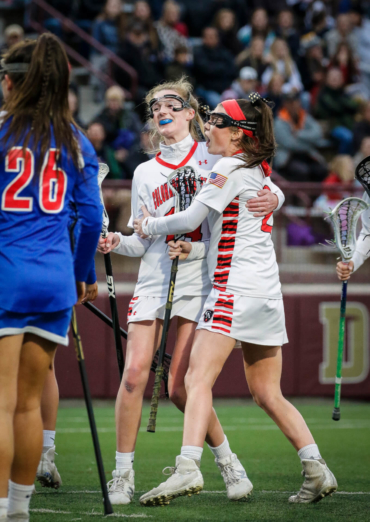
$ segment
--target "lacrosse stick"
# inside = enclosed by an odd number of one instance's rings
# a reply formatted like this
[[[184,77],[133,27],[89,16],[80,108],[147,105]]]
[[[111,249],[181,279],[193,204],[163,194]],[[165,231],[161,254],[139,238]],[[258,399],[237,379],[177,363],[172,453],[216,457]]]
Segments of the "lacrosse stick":
[[[81,340],[78,329],[75,307],[73,307],[71,323],[72,333],[74,341],[76,356],[78,362],[85,402],[88,416],[95,454],[99,477],[103,496],[104,506],[104,511],[105,515],[112,514],[113,510],[109,498],[107,489],[106,480],[100,447],[94,414],[86,369],[84,354]],[[77,219],[74,219],[69,229],[71,247],[72,253],[74,250],[75,243],[74,234],[74,230],[77,223]]]
[[[91,311],[94,315],[101,319],[104,323],[113,328],[113,321],[105,314],[98,308],[90,302],[85,302],[87,303],[83,303],[85,307]],[[165,395],[168,399],[169,396],[168,389],[168,379],[169,367],[172,359],[171,355],[165,353],[164,360],[164,366],[163,379],[165,387]],[[157,350],[152,363],[151,369],[155,374],[157,366],[159,351]],[[127,340],[127,332],[120,326],[120,336]]]
[[[120,378],[121,381],[124,368],[124,359],[122,346],[118,312],[112,266],[110,253],[106,253],[104,257],[107,284],[112,318],[116,352]],[[99,163],[98,184],[99,184],[101,201],[103,206],[103,222],[101,234],[103,238],[106,238],[108,234],[109,218],[105,208],[102,192],[102,183],[109,171],[109,167],[103,163]]]
[[[71,321],[72,333],[75,345],[76,356],[78,361],[86,407],[88,414],[89,421],[97,465],[101,487],[103,495],[104,509],[104,514],[107,515],[114,513],[109,498],[107,489],[106,480],[103,463],[98,436],[92,404],[91,394],[89,388],[87,375],[84,356],[81,340],[78,330],[75,307],[73,307],[72,319]]]
[[[370,156],[368,156],[359,163],[355,171],[355,177],[361,184],[365,190],[369,197],[370,197]]]
[[[334,241],[328,242],[329,245],[337,247],[341,254],[342,262],[347,264],[352,259],[356,246],[356,228],[357,222],[362,212],[369,207],[362,199],[355,197],[351,197],[345,199],[341,202],[330,212],[329,217],[332,223],[334,230]],[[342,288],[340,311],[339,336],[338,341],[337,366],[335,384],[334,409],[332,415],[332,419],[336,421],[340,421],[340,401],[342,373],[342,365],[344,344],[345,324],[346,303],[347,291],[347,281],[343,281]]]
[[[158,360],[151,402],[151,407],[149,419],[147,427],[148,432],[155,432],[156,424],[156,419],[160,394],[161,381],[163,376],[163,364],[169,330],[174,292],[179,259],[177,256],[172,262],[167,300],[160,347],[159,349]],[[186,166],[176,170],[169,175],[168,180],[169,191],[175,194],[175,212],[183,211],[190,206],[193,200],[201,188],[202,184],[201,180],[192,167]],[[175,242],[183,236],[181,235],[176,235]]]

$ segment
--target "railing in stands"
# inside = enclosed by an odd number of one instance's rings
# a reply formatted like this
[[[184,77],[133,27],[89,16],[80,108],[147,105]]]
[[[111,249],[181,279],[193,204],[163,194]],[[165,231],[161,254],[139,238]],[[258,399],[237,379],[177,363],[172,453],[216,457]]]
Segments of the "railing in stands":
[[[58,11],[43,0],[32,0],[27,4],[28,16],[28,25],[37,32],[41,33],[46,31],[41,22],[35,19],[34,14],[35,11],[34,6],[36,6],[53,18],[58,20],[68,29],[77,35],[104,56],[112,63],[127,73],[131,79],[131,88],[129,94],[130,99],[134,97],[137,89],[138,76],[136,71],[128,64],[86,32],[79,27],[71,20],[63,15]],[[68,55],[74,60],[107,85],[110,86],[115,84],[114,80],[108,75],[95,67],[86,59],[64,42],[63,43]]]

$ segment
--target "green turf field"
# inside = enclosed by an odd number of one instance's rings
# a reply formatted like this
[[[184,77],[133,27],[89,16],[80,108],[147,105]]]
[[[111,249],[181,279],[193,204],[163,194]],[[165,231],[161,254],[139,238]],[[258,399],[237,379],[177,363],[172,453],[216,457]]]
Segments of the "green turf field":
[[[168,402],[162,402],[159,411],[156,435],[145,432],[149,408],[145,407],[135,458],[136,490],[134,502],[128,506],[115,506],[115,513],[112,517],[178,522],[189,521],[333,521],[342,520],[349,522],[370,520],[370,404],[347,402],[342,403],[342,420],[338,422],[331,421],[332,401],[297,400],[293,401],[306,419],[326,460],[337,478],[339,492],[315,505],[289,505],[287,501],[289,495],[299,489],[302,482],[300,462],[294,450],[266,414],[250,401],[216,401],[216,410],[228,436],[233,451],[237,453],[254,485],[254,490],[251,500],[237,503],[228,501],[222,479],[209,450],[205,447],[201,468],[205,481],[204,491],[200,495],[175,499],[169,506],[144,508],[139,505],[139,495],[163,481],[162,469],[166,466],[173,466],[181,445],[182,429],[182,414]],[[85,407],[72,407],[64,402],[59,412],[56,442],[58,456],[56,462],[64,483],[58,491],[42,489],[39,485],[31,503],[31,522],[86,521],[102,518],[103,512],[97,472]],[[95,409],[107,480],[111,479],[111,471],[114,467],[115,445],[114,408],[98,402]]]

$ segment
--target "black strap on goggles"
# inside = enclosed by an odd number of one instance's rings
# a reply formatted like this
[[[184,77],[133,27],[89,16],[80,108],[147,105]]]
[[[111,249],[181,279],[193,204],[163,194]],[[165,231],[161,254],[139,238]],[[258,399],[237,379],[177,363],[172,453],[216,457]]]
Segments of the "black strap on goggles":
[[[207,111],[206,114],[207,119],[206,122],[208,122],[211,116],[215,116],[222,121],[214,125],[218,128],[224,128],[233,126],[245,130],[250,131],[255,135],[257,128],[257,122],[250,122],[246,120],[236,120],[232,119],[229,115],[222,113],[213,112],[211,113]]]
[[[152,109],[155,103],[164,98],[165,99],[173,99],[178,101],[181,103],[181,107],[175,107],[172,109],[175,113],[181,111],[186,108],[191,108],[190,101],[191,98],[190,93],[187,100],[185,101],[184,99],[177,95],[171,94],[167,94],[165,95],[164,95],[160,98],[153,98],[149,103],[149,115],[152,119],[153,117],[153,109]]]

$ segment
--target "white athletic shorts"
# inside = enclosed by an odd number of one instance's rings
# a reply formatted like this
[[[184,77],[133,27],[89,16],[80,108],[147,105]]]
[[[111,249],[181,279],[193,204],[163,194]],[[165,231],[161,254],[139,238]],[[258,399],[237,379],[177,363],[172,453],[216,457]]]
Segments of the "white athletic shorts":
[[[229,294],[213,288],[204,305],[202,314],[197,329],[206,329],[210,331],[223,334],[240,341],[256,344],[270,346],[280,346],[288,342],[285,324],[285,318],[283,300],[279,299],[274,300],[262,298],[258,298]]]
[[[165,313],[165,306],[167,301],[167,297],[154,297],[138,296],[132,298],[129,305],[127,319],[127,323],[149,320],[154,320],[158,318],[163,320]],[[171,318],[177,316],[182,317],[191,321],[198,323],[207,296],[179,296],[178,298],[174,297],[171,314]]]

